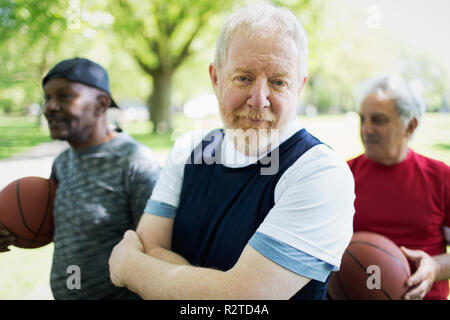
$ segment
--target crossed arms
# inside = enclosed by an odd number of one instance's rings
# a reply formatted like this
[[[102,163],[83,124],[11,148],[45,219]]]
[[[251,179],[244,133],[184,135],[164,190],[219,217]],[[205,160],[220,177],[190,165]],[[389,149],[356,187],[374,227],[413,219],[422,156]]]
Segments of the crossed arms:
[[[114,249],[109,260],[111,279],[116,286],[126,287],[146,299],[228,299],[232,300],[245,299],[289,299],[311,280],[286,269],[263,256],[249,245],[245,247],[240,257],[234,266],[226,272],[218,270],[193,266],[184,258],[170,250],[173,223],[173,219],[144,213],[135,233],[128,230],[123,239]]]

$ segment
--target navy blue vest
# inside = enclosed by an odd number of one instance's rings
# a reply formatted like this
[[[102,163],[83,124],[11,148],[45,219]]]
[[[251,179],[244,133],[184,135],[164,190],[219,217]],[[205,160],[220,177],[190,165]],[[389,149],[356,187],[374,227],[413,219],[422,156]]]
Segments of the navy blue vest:
[[[278,147],[279,157],[279,168],[275,175],[261,175],[261,168],[271,166],[267,163],[267,158],[245,167],[239,168],[230,168],[220,164],[207,164],[209,158],[214,157],[216,150],[220,150],[223,137],[223,130],[212,131],[192,153],[190,164],[185,164],[184,175],[179,204],[173,226],[172,250],[180,254],[193,265],[226,271],[234,266],[246,245],[274,204],[274,190],[278,181],[285,171],[305,152],[321,142],[303,129],[296,133]],[[324,283],[312,280],[290,299],[324,299],[327,290],[328,280]],[[199,155],[205,160],[199,165]]]

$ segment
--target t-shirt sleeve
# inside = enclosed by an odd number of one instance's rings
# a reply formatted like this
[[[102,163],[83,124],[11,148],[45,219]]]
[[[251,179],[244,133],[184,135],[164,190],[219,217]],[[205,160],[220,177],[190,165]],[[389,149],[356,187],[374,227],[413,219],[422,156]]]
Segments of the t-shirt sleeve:
[[[445,195],[446,199],[445,204],[445,217],[443,229],[445,239],[446,239],[448,245],[450,245],[450,167],[446,165],[445,176],[444,174],[445,180]]]
[[[308,278],[317,280],[323,282],[325,282],[330,272],[339,270],[336,266],[323,261],[276,239],[259,232],[256,232],[252,237],[249,242],[252,247],[267,258],[273,261],[287,269]]]
[[[142,214],[145,206],[154,188],[160,172],[160,167],[152,150],[144,146],[139,145],[130,157],[127,174],[127,187],[128,199],[135,226],[137,225]]]
[[[268,258],[292,271],[307,277],[322,281],[332,271],[338,270],[342,256],[353,234],[354,201],[355,197],[353,176],[345,161],[325,145],[319,145],[310,149],[289,168],[281,177],[275,189],[275,204],[257,230],[250,243],[259,243],[255,249]],[[267,237],[258,239],[258,232]],[[275,240],[279,249],[273,250]]]
[[[184,173],[184,166],[187,162],[193,150],[207,133],[209,131],[197,130],[186,133],[177,139],[170,151],[167,159],[161,172],[152,194],[145,207],[144,213],[152,214],[165,217],[174,218],[179,203]]]
[[[177,207],[170,205],[166,203],[150,199],[149,199],[146,204],[144,211],[144,213],[152,214],[155,215],[168,218],[175,218],[176,214]]]

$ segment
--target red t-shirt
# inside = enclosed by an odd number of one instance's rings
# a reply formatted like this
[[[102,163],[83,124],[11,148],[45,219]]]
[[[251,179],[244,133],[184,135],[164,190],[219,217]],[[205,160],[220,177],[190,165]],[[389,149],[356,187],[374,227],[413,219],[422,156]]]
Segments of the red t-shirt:
[[[447,244],[444,235],[443,226],[450,227],[450,167],[444,163],[422,156],[409,149],[407,158],[399,164],[387,166],[375,162],[362,155],[347,162],[353,173],[355,181],[355,191],[356,195],[355,204],[354,231],[370,231],[383,234],[398,245],[415,250],[420,249],[432,256],[445,253]],[[447,299],[449,292],[449,281],[435,282],[430,292],[426,295],[424,299]]]

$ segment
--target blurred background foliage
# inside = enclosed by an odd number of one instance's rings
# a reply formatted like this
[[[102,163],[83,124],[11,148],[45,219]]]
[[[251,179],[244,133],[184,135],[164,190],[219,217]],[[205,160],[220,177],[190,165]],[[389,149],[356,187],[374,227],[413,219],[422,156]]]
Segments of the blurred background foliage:
[[[116,101],[138,101],[149,109],[150,130],[163,133],[173,129],[172,114],[182,111],[186,102],[202,94],[212,94],[208,73],[208,64],[213,61],[215,42],[221,25],[226,17],[232,10],[257,1],[163,0],[0,0],[0,113],[4,115],[27,114],[31,106],[42,105],[42,95],[40,83],[43,76],[58,61],[75,56],[87,57],[103,65],[109,71],[113,95]],[[354,99],[355,88],[364,79],[386,71],[397,72],[412,82],[427,104],[428,111],[445,111],[449,109],[450,89],[448,71],[439,60],[423,52],[411,49],[408,44],[370,24],[367,5],[353,0],[328,1],[322,0],[278,0],[270,2],[291,8],[303,23],[308,34],[309,48],[309,76],[298,110],[299,114],[331,113],[336,114],[355,110]]]
[[[0,0],[0,160],[12,158],[33,146],[50,141],[45,123],[40,115],[42,100],[41,79],[52,66],[61,60],[77,56],[89,58],[101,64],[108,70],[113,96],[124,112],[113,118],[130,134],[153,149],[162,166],[175,138],[187,130],[220,126],[208,73],[208,65],[213,61],[215,42],[224,19],[235,9],[257,1],[248,0]],[[436,112],[425,116],[411,145],[418,152],[450,164],[450,82],[450,44],[448,40],[450,0],[272,0],[271,2],[291,8],[302,22],[307,32],[309,45],[309,78],[301,95],[298,110],[301,121],[309,131],[331,146],[347,160],[364,151],[358,136],[358,118],[354,98],[356,89],[360,82],[379,73],[396,72],[404,76],[427,104],[427,112]],[[0,299],[52,299],[49,283],[53,244],[34,250],[15,248],[0,257]],[[18,177],[25,174],[21,166]]]

